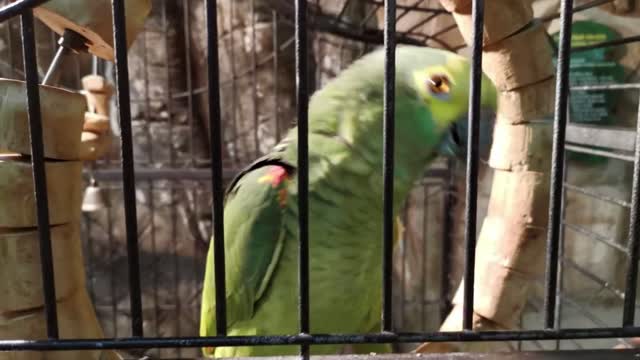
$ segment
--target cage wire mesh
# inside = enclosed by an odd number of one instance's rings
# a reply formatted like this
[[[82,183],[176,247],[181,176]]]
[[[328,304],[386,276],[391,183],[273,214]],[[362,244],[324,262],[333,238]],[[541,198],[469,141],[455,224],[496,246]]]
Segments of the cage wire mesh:
[[[129,61],[137,184],[138,217],[145,335],[150,336],[197,336],[204,261],[211,233],[211,195],[209,187],[209,147],[207,114],[205,10],[203,0],[153,0],[152,12],[129,52]],[[617,326],[623,298],[626,245],[633,147],[605,149],[604,136],[582,142],[590,146],[567,148],[570,154],[591,152],[587,155],[568,157],[564,199],[564,217],[559,315],[562,326],[581,327]],[[217,1],[224,147],[224,176],[227,180],[254,158],[269,150],[295,121],[294,31],[292,2],[280,0],[223,0]],[[397,331],[436,331],[449,309],[449,302],[462,275],[464,184],[463,164],[442,160],[433,165],[411,193],[402,214],[406,230],[394,255],[394,313]],[[107,337],[128,336],[130,319],[126,267],[126,246],[118,145],[116,141],[108,156],[86,167],[87,178],[93,176],[108,193],[109,206],[105,211],[83,214],[83,233],[89,290]],[[382,43],[383,0],[310,0],[312,88],[319,88],[353,61]],[[465,53],[466,47],[452,16],[433,0],[398,0],[397,23],[399,42],[432,46]],[[0,23],[0,77],[23,79],[18,19]],[[638,83],[639,47],[631,44],[607,48],[606,57],[624,64],[620,78],[588,78],[572,75],[572,86],[614,83]],[[628,128],[632,138],[637,119],[638,91],[610,89],[600,95],[616,101],[607,123],[594,126]],[[112,64],[94,70],[89,55],[68,56],[51,83],[79,90],[81,77],[95,70],[114,82]],[[608,348],[617,344],[618,339],[513,343],[514,349],[550,349]],[[38,21],[36,25],[38,64],[41,77],[54,56],[57,37]],[[541,328],[542,278],[522,315],[522,328]],[[557,1],[533,1],[539,21],[546,23],[550,34],[557,30]],[[485,165],[481,170],[479,217],[482,221],[491,183],[491,173]],[[199,349],[149,350],[150,355],[162,357],[199,357]],[[600,14],[593,9],[609,1],[575,2],[581,13],[597,18]],[[112,115],[112,130],[119,136],[118,123]],[[571,123],[578,123],[582,120],[572,112]],[[399,350],[410,350],[412,345],[404,345]],[[571,93],[577,99],[579,89]]]

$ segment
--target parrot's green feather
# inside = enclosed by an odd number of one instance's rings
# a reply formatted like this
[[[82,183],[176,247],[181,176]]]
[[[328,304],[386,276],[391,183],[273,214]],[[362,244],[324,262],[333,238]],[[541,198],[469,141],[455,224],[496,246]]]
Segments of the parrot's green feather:
[[[379,329],[381,308],[383,106],[383,51],[375,51],[356,62],[312,97],[309,106],[309,231],[310,321],[312,333],[366,333]],[[225,233],[227,319],[228,335],[285,335],[298,333],[298,248],[297,129],[293,128],[271,153],[253,163],[238,175],[229,187],[225,203],[224,223]],[[462,57],[440,50],[402,46],[397,49],[395,118],[394,215],[398,212],[414,182],[422,176],[425,167],[433,157],[448,130],[457,119],[465,116],[468,96],[469,64]],[[215,336],[215,299],[213,250],[209,250],[204,284],[200,335]],[[206,349],[205,355],[223,357],[296,354],[297,346],[244,346]],[[432,75],[448,76],[452,91],[442,96],[429,93],[428,81]],[[495,90],[483,80],[483,104],[494,103]],[[340,345],[312,346],[312,353],[336,353]],[[357,351],[389,351],[389,346],[356,346]]]
[[[251,319],[254,313],[254,308],[267,287],[282,251],[284,234],[282,219],[283,205],[278,195],[287,180],[277,186],[273,185],[266,176],[275,168],[282,166],[291,169],[288,165],[269,158],[262,158],[236,177],[228,189],[225,199],[225,235],[230,241],[225,243],[225,254],[227,263],[226,280],[227,321],[230,326],[239,321]],[[203,292],[202,315],[207,321],[201,321],[201,332],[215,335],[215,299],[214,286],[205,286]],[[208,253],[205,282],[212,282],[214,277],[213,246],[211,246]]]

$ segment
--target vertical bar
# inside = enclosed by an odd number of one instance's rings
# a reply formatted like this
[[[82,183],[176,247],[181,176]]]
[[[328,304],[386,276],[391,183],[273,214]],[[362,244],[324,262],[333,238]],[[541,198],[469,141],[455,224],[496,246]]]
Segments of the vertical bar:
[[[17,71],[14,59],[13,50],[13,40],[12,21],[7,19],[6,24],[6,49],[9,60],[8,64],[9,64],[11,72],[17,77],[20,73]]]
[[[75,87],[78,88],[82,88],[82,70],[81,72],[79,57],[75,56],[71,59],[73,59],[75,74]]]
[[[384,7],[385,16],[384,31],[384,48],[385,56],[384,65],[383,142],[383,240],[382,305],[382,331],[392,331],[392,294],[393,234],[393,177],[394,173],[395,107],[395,53],[396,41],[395,36],[396,0],[385,0]]]
[[[255,0],[250,0],[251,14],[251,37],[253,45],[251,51],[252,81],[253,122],[254,127],[253,131],[255,154],[255,158],[259,157],[260,153],[259,125],[258,100],[257,89],[258,79],[257,75],[258,69],[257,65],[256,34],[256,9]]]
[[[219,71],[217,17],[217,5],[216,0],[206,0],[207,36],[207,46],[209,105],[211,147],[212,181],[213,211],[213,237],[215,272],[216,316],[216,328],[218,336],[225,336],[227,332],[226,307],[226,298],[224,242],[222,174],[222,141],[221,134],[222,130],[220,112]]]
[[[428,183],[424,182],[423,187],[423,200],[422,204],[423,208],[423,226],[422,253],[422,268],[420,292],[420,296],[419,298],[421,302],[420,308],[421,308],[420,318],[421,330],[426,332],[426,310],[428,298],[426,294],[428,278],[427,276],[428,272],[428,264],[427,259],[429,254],[428,250],[429,238],[428,234],[429,230],[428,224],[429,218],[428,205],[429,191],[430,187]]]
[[[400,289],[399,299],[400,303],[400,315],[399,324],[396,324],[397,328],[402,329],[405,327],[406,322],[405,311],[409,303],[406,298],[407,276],[407,246],[409,246],[407,242],[407,238],[403,236],[401,239],[398,239],[400,244],[401,256],[401,274],[399,287]],[[401,220],[407,225],[408,201],[402,211]]]
[[[562,0],[561,6],[559,51],[558,53],[556,83],[553,140],[550,197],[549,227],[547,242],[546,265],[545,277],[546,277],[544,306],[545,312],[545,328],[554,328],[556,300],[558,257],[561,220],[561,202],[562,198],[565,134],[567,118],[567,109],[569,85],[570,43],[571,35],[572,13],[573,0]]]
[[[563,295],[563,289],[564,263],[565,241],[566,229],[563,223],[566,211],[566,201],[567,189],[563,184],[562,190],[561,209],[561,213],[560,217],[562,221],[559,240],[559,261],[557,275],[557,287],[556,302],[555,321],[554,326],[556,329],[560,329],[562,325]],[[561,350],[562,341],[558,339],[556,341],[556,350]],[[565,160],[563,170],[566,175],[567,172],[567,163]]]
[[[472,56],[468,118],[469,124],[466,175],[465,235],[465,253],[463,317],[463,330],[472,330],[474,294],[475,260],[477,214],[478,172],[479,155],[478,151],[482,72],[482,54],[484,19],[484,0],[474,0],[472,7],[473,30],[472,37]]]
[[[278,15],[276,11],[273,11],[272,13],[273,21],[272,19],[273,27],[273,52],[274,94],[274,115],[275,137],[275,143],[279,142],[281,137],[280,131],[279,116],[279,84],[278,80],[279,66],[279,52],[280,52],[278,31]]]
[[[112,315],[111,313],[112,329],[113,333],[110,335],[113,337],[118,337],[118,328],[117,324],[118,312],[118,302],[116,296],[116,287],[117,287],[115,263],[115,256],[114,256],[116,244],[114,240],[113,225],[113,206],[107,206],[107,223],[108,245],[109,252],[108,256],[110,287],[110,296]],[[96,57],[97,63],[97,70],[96,75],[103,75],[108,81],[113,74],[112,68]],[[112,163],[112,152],[106,153],[105,165],[109,168]],[[108,199],[111,203],[111,190],[108,193]]]
[[[454,194],[455,188],[455,183],[454,160],[448,158],[447,163],[448,176],[445,180],[444,188],[445,192],[444,197],[442,235],[442,253],[444,256],[442,260],[440,281],[443,300],[440,310],[440,321],[443,323],[451,310],[449,274],[451,274],[452,244],[452,236],[454,229],[453,210],[455,206],[456,198]]]
[[[231,125],[232,136],[231,143],[233,151],[233,161],[235,167],[244,159],[239,159],[239,150],[240,146],[238,142],[240,134],[238,127],[237,115],[238,111],[237,86],[238,76],[236,70],[235,45],[235,35],[234,22],[233,20],[236,12],[235,9],[235,1],[229,1],[229,13],[228,17],[229,25],[229,50],[231,73],[232,77],[231,82],[231,107],[232,127]]]
[[[169,182],[170,192],[170,202],[172,205],[170,209],[171,223],[171,232],[174,274],[174,307],[175,323],[174,332],[176,337],[180,337],[181,319],[181,301],[179,293],[180,270],[179,266],[177,222],[176,198],[175,181]],[[169,130],[169,138],[172,142],[174,138],[174,121],[172,84],[169,51],[170,44],[169,39],[169,24],[167,16],[169,11],[168,6],[168,0],[164,0],[162,7],[162,29],[164,37],[164,46],[166,51],[165,72],[167,77],[166,84],[167,90],[166,94],[167,110],[169,114],[168,122]],[[170,164],[172,168],[176,166],[175,148],[171,145],[170,150]],[[182,358],[182,349],[177,347],[176,352],[177,358]],[[177,4],[173,3],[173,10],[178,8]],[[193,142],[193,138],[189,140]],[[184,35],[189,37],[189,34]]]
[[[306,0],[295,0],[295,29],[296,73],[296,89],[298,132],[298,178],[299,246],[299,321],[300,333],[308,334],[310,330],[309,317],[309,255],[308,232],[308,63],[307,26],[306,22],[307,8]],[[304,359],[309,357],[309,346],[304,344],[301,348],[301,355]]]
[[[135,189],[135,180],[131,122],[130,97],[125,14],[124,4],[123,0],[112,0],[113,23],[115,44],[115,56],[117,92],[121,133],[121,151],[123,180],[124,206],[126,225],[128,268],[131,316],[132,337],[143,337],[143,326],[141,296],[137,217]]]
[[[635,308],[637,288],[639,252],[640,239],[640,100],[639,98],[638,117],[637,124],[634,160],[634,166],[631,201],[628,248],[629,254],[624,301],[623,316],[623,327],[633,326],[635,318]]]
[[[151,244],[152,299],[153,301],[153,320],[154,336],[160,336],[160,314],[158,290],[159,289],[158,268],[158,255],[155,231],[155,214],[154,191],[154,184],[152,180],[147,181],[148,191],[148,202],[147,209],[149,213],[149,232]],[[145,130],[148,145],[147,162],[148,166],[154,166],[154,140],[151,134],[151,122],[149,117],[151,112],[149,86],[149,76],[147,30],[144,28],[140,36],[143,58],[143,65],[142,63],[144,91],[143,91],[145,112],[144,110]],[[162,349],[157,349],[157,356],[162,358]],[[171,141],[174,138],[170,137]]]
[[[53,259],[50,232],[47,186],[45,166],[41,116],[36,53],[34,30],[33,14],[31,10],[25,10],[21,16],[21,24],[23,48],[23,58],[26,81],[28,118],[32,161],[32,172],[35,192],[37,221],[38,227],[42,277],[47,331],[48,339],[58,339],[58,329]]]
[[[190,131],[189,150],[191,165],[194,166],[196,162],[195,157],[195,147],[194,140],[196,136],[193,112],[193,87],[192,83],[193,79],[191,59],[191,40],[190,33],[191,35],[190,16],[190,0],[183,0],[183,12],[184,33],[185,55],[186,86],[187,90],[188,122]],[[206,140],[206,136],[202,137]]]
[[[81,215],[84,217],[86,225],[86,242],[87,266],[87,285],[91,301],[95,304],[95,296],[94,275],[95,277],[94,268],[95,261],[94,254],[94,247],[92,233],[92,218],[87,214],[85,213]]]
[[[94,56],[91,57],[92,61],[91,62],[91,70],[93,75],[98,75],[98,57],[94,55]]]
[[[118,328],[117,324],[118,312],[118,302],[116,296],[116,292],[117,284],[116,279],[115,258],[114,254],[116,245],[114,240],[113,231],[113,219],[112,206],[107,206],[107,221],[108,243],[109,252],[108,257],[110,284],[110,290],[112,315],[111,317],[113,334],[112,332],[111,337],[118,337]]]

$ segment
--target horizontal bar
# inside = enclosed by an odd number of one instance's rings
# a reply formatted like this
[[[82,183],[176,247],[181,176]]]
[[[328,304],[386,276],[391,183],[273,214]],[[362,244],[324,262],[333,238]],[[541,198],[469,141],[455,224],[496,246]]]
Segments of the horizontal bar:
[[[431,7],[419,5],[412,5],[410,6],[397,4],[395,7],[405,12],[410,12],[408,11],[416,12],[429,13],[446,14],[450,14],[450,12],[444,9],[435,7]],[[371,4],[376,5],[380,7],[384,5],[384,1],[379,1],[374,0],[370,1],[367,1]]]
[[[600,150],[586,147],[582,146],[570,145],[565,145],[563,149],[574,152],[599,156],[607,158],[616,159],[629,162],[634,162],[634,157],[630,155],[621,154],[610,151],[604,150]]]
[[[580,125],[573,123],[567,125],[566,141],[571,143],[611,149],[624,151],[633,152],[635,148],[635,129],[627,128],[595,126],[591,125]]]
[[[572,351],[532,351],[515,353],[496,353],[492,354],[472,353],[453,353],[431,354],[384,354],[362,355],[347,355],[313,356],[312,359],[317,360],[414,360],[418,359],[425,360],[516,360],[524,359],[533,360],[598,360],[604,359],[613,360],[627,360],[632,358],[639,353],[635,350],[626,350],[622,351],[616,350],[576,350]],[[261,357],[260,360],[293,360],[297,358],[290,356],[283,357]],[[255,358],[236,358],[239,360],[255,360]]]
[[[516,330],[506,331],[486,331],[479,332],[473,331],[406,333],[341,334],[323,335],[235,336],[217,337],[129,338],[87,339],[42,340],[6,340],[0,341],[0,351],[49,351],[72,350],[166,348],[188,348],[234,346],[314,345],[384,343],[455,342],[461,341],[472,342],[497,341],[528,341],[586,339],[627,338],[640,336],[640,327],[577,328],[555,330],[553,329],[520,331]]]
[[[621,291],[612,286],[608,281],[602,279],[595,275],[589,270],[584,268],[574,261],[567,258],[563,258],[563,263],[571,268],[575,271],[598,285],[603,289],[607,290],[621,300],[625,299],[624,298],[624,292]],[[567,298],[565,296],[565,301]]]
[[[518,360],[522,359],[535,360],[599,360],[603,359],[614,360],[627,360],[637,356],[638,352],[635,350],[584,350],[580,349],[576,350],[548,351],[532,351],[513,353],[495,353],[491,354],[481,353],[451,353],[417,354],[373,354],[351,355],[323,355],[313,356],[312,359],[317,360],[413,360],[419,359],[424,360]],[[295,360],[294,356],[284,356],[282,357],[261,357],[260,360]],[[254,360],[257,358],[235,358],[239,360]],[[542,345],[537,347],[542,349]]]
[[[612,2],[614,0],[594,0],[594,1],[576,6],[572,9],[574,14],[578,12],[584,11],[597,6]],[[560,13],[556,13],[537,18],[537,21],[542,22],[546,22],[551,21],[560,17]]]
[[[360,41],[365,43],[382,45],[384,42],[384,33],[381,29],[369,27],[364,28],[360,27],[344,22],[337,23],[335,20],[336,15],[325,14],[314,12],[313,16],[313,20],[310,24],[312,30],[316,31],[329,33],[346,39]],[[293,19],[294,15],[292,7],[292,2],[283,0],[271,0],[269,2],[271,7],[276,10],[285,23],[288,19]],[[397,43],[411,45],[424,46],[423,42],[400,33],[398,33],[395,39]]]
[[[590,85],[572,86],[571,89],[573,91],[588,91],[611,90],[627,90],[640,89],[640,83],[630,83],[626,84],[612,84],[594,85]]]
[[[0,9],[0,23],[10,19],[11,18],[21,14],[24,11],[31,8],[36,7],[48,1],[49,0],[19,0],[5,6]]]
[[[601,235],[596,233],[581,226],[565,222],[563,224],[566,228],[583,235],[590,239],[595,240],[602,243],[607,245],[625,254],[628,254],[627,249],[622,245],[617,243],[613,240]]]
[[[619,199],[602,194],[571,184],[565,182],[564,186],[568,190],[580,193],[580,194],[605,202],[616,205],[626,208],[630,208],[630,203]]]
[[[209,181],[212,177],[212,173],[210,169],[177,168],[150,168],[136,168],[135,172],[136,176],[135,178],[136,182],[144,182],[156,180],[187,181]],[[122,169],[113,168],[111,169],[105,169],[85,170],[83,174],[84,178],[88,180],[92,176],[99,182],[120,182],[122,178]],[[448,170],[444,168],[436,168],[425,171],[424,177],[446,179],[448,175]],[[222,174],[223,181],[232,179],[242,169],[223,169]]]
[[[607,41],[596,43],[595,44],[571,48],[571,53],[586,51],[603,48],[610,47],[618,46],[640,41],[640,35],[636,35],[638,36],[633,36]]]

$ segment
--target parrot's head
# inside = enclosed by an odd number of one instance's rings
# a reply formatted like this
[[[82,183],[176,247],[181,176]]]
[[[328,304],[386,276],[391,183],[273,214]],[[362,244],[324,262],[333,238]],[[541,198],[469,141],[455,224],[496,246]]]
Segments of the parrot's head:
[[[407,54],[398,54],[398,61],[402,62],[401,66],[410,69],[406,75],[413,88],[430,112],[434,122],[444,133],[436,150],[439,155],[460,157],[464,158],[466,154],[468,127],[468,109],[470,90],[471,63],[469,59],[448,51],[430,48],[410,47],[398,47]],[[487,155],[492,142],[493,127],[497,104],[497,91],[491,80],[483,72],[481,86],[481,103],[479,151],[482,157]]]

